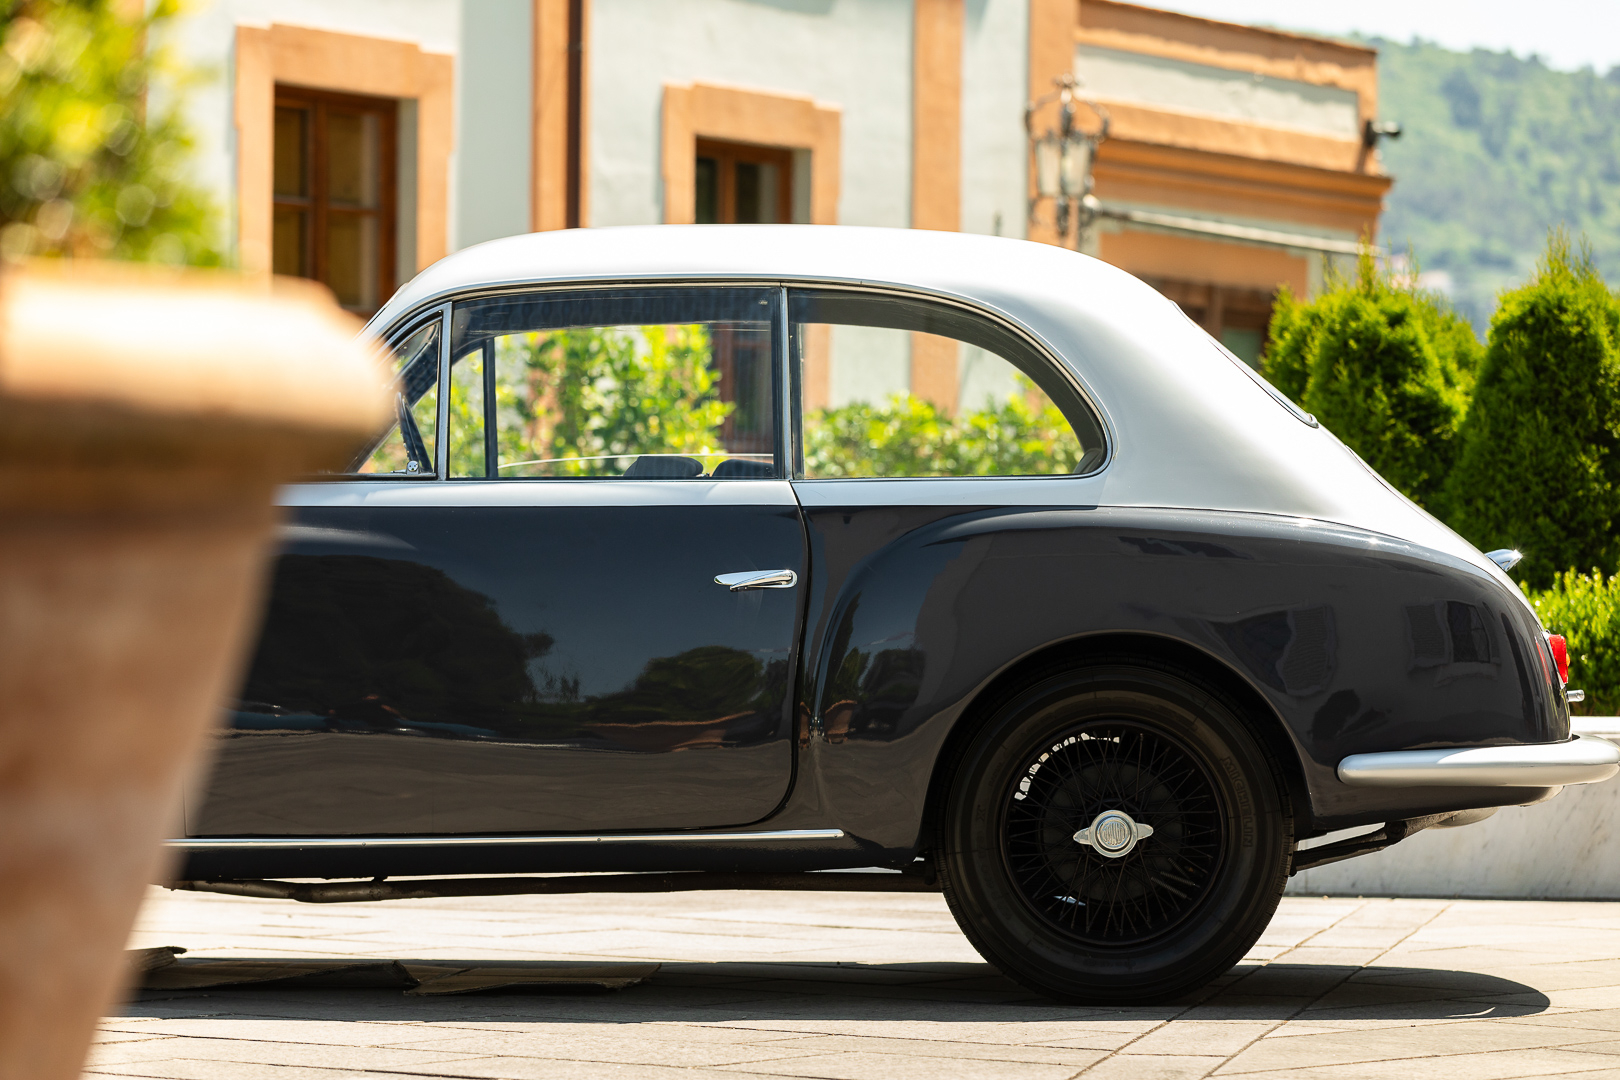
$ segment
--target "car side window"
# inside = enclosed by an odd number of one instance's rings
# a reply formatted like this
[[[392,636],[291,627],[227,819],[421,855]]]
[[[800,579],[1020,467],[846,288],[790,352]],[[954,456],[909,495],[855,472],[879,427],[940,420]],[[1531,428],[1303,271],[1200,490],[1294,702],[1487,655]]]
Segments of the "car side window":
[[[454,307],[450,383],[450,477],[455,478],[519,478],[744,479],[780,476],[776,461],[777,403],[771,343],[780,290],[739,288],[673,288],[506,294],[459,303]]]
[[[435,317],[432,321],[409,333],[394,350],[393,427],[374,443],[350,471],[366,474],[424,477],[433,475],[436,460],[438,385],[442,317]]]
[[[1055,369],[1052,362],[1016,333],[986,318],[946,304],[879,294],[834,290],[795,290],[790,297],[790,347],[800,403],[800,475],[807,479],[1085,474],[1101,466],[1106,448],[1101,425],[1072,383]]]

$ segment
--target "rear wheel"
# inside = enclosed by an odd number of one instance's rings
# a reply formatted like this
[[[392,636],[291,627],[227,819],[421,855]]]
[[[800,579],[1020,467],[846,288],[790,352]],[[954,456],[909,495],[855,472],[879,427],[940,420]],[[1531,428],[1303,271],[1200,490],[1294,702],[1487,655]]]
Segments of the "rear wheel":
[[[1154,666],[1121,663],[1080,668],[1044,677],[1002,703],[957,762],[935,844],[946,896],[958,923],[983,956],[1023,984],[1057,999],[1085,1002],[1138,1002],[1168,999],[1202,985],[1236,964],[1269,923],[1285,885],[1293,829],[1277,769],[1232,702],[1188,676]]]

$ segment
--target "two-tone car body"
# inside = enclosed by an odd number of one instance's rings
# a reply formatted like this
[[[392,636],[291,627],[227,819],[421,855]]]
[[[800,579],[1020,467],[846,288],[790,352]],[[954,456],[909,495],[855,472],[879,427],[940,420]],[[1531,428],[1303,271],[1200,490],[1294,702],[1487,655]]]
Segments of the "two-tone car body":
[[[1144,284],[1098,261],[1040,244],[942,233],[793,226],[603,229],[512,237],[450,256],[401,289],[367,329],[396,353],[399,425],[342,474],[285,489],[286,524],[263,636],[210,779],[187,800],[184,877],[192,886],[295,896],[264,879],[683,871],[682,882],[884,866],[942,886],[974,944],[1012,975],[1062,998],[1125,1000],[1168,995],[1212,977],[1242,955],[1269,918],[1290,868],[1379,847],[1470,810],[1525,803],[1613,774],[1620,756],[1608,743],[1572,737],[1562,681],[1536,614],[1499,566],[1387,485],[1349,450]],[[1297,841],[1354,825],[1384,826],[1368,840],[1295,855]]]

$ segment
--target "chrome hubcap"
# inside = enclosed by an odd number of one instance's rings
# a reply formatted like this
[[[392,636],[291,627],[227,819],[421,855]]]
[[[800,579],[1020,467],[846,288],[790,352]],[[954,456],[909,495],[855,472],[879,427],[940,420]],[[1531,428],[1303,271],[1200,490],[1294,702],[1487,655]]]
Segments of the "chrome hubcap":
[[[1137,822],[1128,814],[1119,810],[1109,810],[1098,814],[1088,826],[1075,833],[1073,838],[1077,843],[1091,847],[1099,854],[1108,858],[1121,858],[1133,850],[1137,843],[1153,835],[1154,830],[1151,826]]]

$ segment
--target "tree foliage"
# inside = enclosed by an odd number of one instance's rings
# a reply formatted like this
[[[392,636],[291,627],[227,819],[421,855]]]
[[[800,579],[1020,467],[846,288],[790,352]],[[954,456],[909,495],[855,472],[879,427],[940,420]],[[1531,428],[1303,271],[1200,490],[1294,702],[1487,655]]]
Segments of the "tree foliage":
[[[178,93],[190,79],[160,42],[162,33],[179,12],[178,0],[159,0],[145,8],[112,0],[13,0],[0,6],[0,252],[13,257],[32,254],[131,259],[210,265],[219,263],[215,211],[208,197],[185,179],[185,160],[193,146],[180,118]],[[161,104],[147,92],[156,83],[164,90]]]
[[[1620,550],[1614,527],[1620,519],[1620,305],[1601,280],[1587,251],[1573,252],[1567,236],[1553,233],[1534,279],[1503,295],[1490,327],[1489,343],[1462,436],[1462,452],[1448,488],[1449,521],[1480,548],[1517,547],[1526,554],[1521,571],[1532,584],[1545,587],[1557,571],[1586,566],[1616,567]]]
[[[1455,457],[1456,437],[1481,349],[1467,324],[1438,298],[1378,270],[1370,251],[1363,252],[1354,278],[1332,278],[1321,296],[1309,301],[1297,301],[1284,289],[1276,303],[1263,365],[1266,377],[1338,436],[1392,484],[1418,502],[1434,506]]]
[[[1483,335],[1498,292],[1531,275],[1548,229],[1562,224],[1593,239],[1595,264],[1611,280],[1620,280],[1620,123],[1620,67],[1604,75],[1589,70],[1568,72],[1550,69],[1540,60],[1487,51],[1453,52],[1425,42],[1374,41],[1379,50],[1379,100],[1382,114],[1403,124],[1404,136],[1381,144],[1385,165],[1396,178],[1381,228],[1398,244],[1415,244],[1433,278],[1441,275],[1455,304]]]

